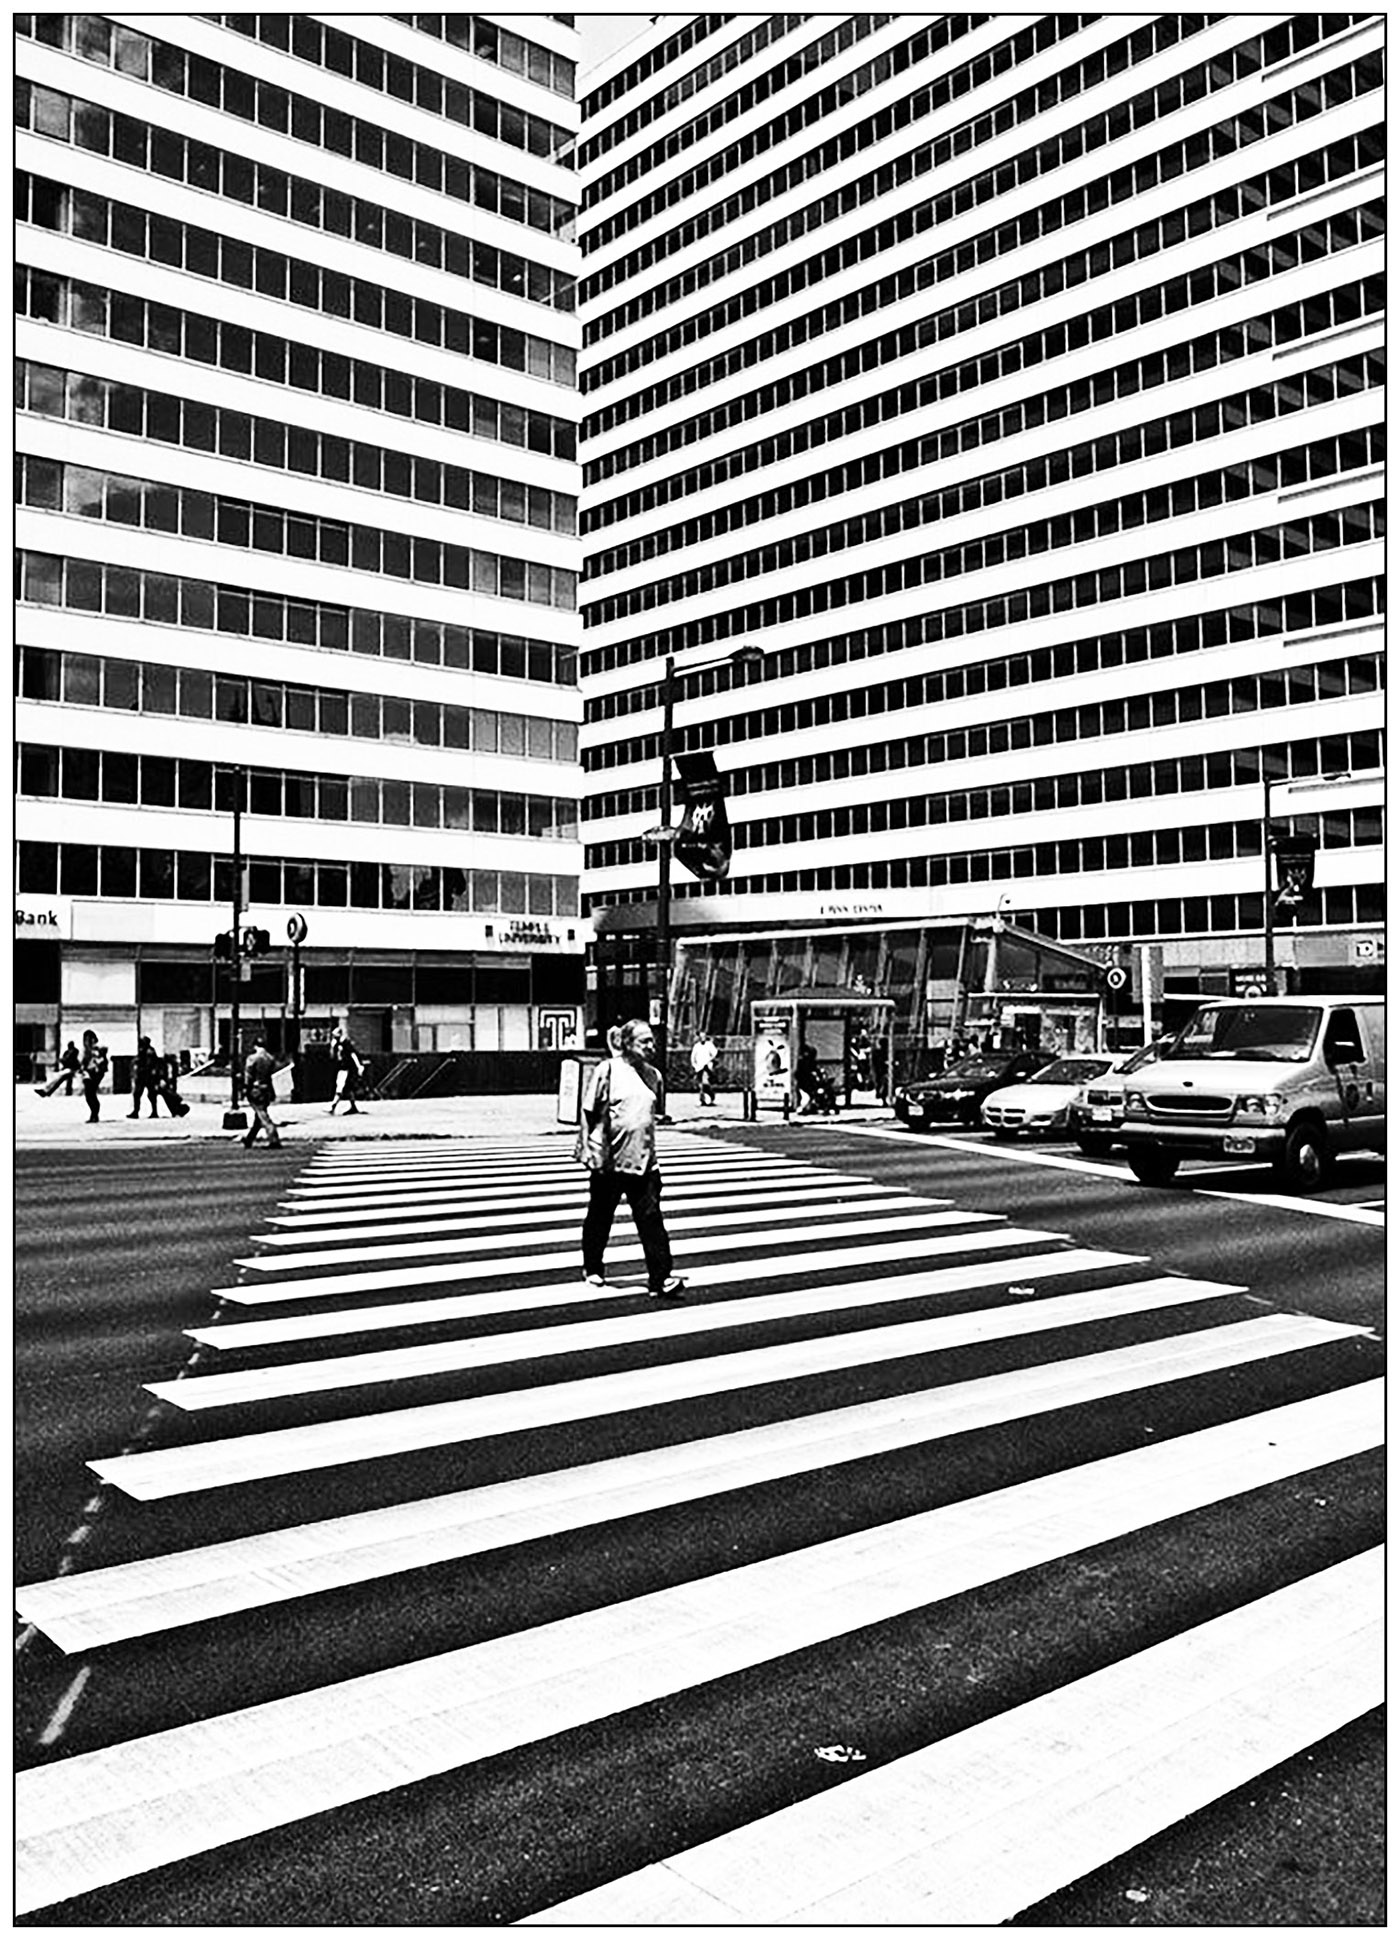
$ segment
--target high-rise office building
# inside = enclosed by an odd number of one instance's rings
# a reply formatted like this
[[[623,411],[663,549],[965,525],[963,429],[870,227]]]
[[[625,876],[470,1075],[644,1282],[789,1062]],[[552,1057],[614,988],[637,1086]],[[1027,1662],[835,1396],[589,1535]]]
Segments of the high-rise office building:
[[[587,79],[579,150],[582,197],[585,891],[614,1008],[641,1002],[656,935],[658,797],[669,656],[676,754],[711,750],[726,776],[736,850],[727,880],[672,883],[675,1029],[747,1030],[750,998],[815,983],[888,992],[907,1044],[948,1032],[975,986],[977,1020],[997,1028],[1017,1006],[1054,1024],[1056,983],[1087,993],[1096,961],[1164,975],[1166,996],[1259,979],[1266,959],[1264,826],[1319,838],[1313,889],[1269,916],[1280,983],[1358,988],[1379,974],[1381,890],[1383,17],[1376,15],[862,15],[665,17]],[[1087,1011],[1077,997],[1060,1020],[1071,1042]]]
[[[274,944],[239,984],[242,1014],[283,1044],[298,1009],[310,1033],[347,1018],[362,1050],[546,1048],[574,1040],[583,988],[577,799],[575,62],[572,15],[307,15],[17,16],[18,549],[17,1049],[42,1055],[91,1024],[119,1055],[143,1032],[167,1050],[210,1051],[227,1037],[231,990],[214,941],[240,915]],[[303,918],[302,989],[288,989],[287,929]],[[232,866],[235,801],[244,871]]]

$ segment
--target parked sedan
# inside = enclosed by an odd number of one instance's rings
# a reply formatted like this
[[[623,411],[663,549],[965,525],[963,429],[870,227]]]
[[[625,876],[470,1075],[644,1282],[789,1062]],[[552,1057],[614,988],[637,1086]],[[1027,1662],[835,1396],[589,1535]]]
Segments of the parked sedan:
[[[895,1094],[894,1107],[897,1116],[912,1128],[922,1128],[932,1123],[951,1122],[969,1126],[977,1124],[982,1100],[995,1090],[1029,1076],[1049,1061],[1044,1054],[1033,1052],[988,1052],[965,1058],[939,1076],[900,1087]]]
[[[1025,1081],[993,1091],[984,1101],[981,1110],[982,1121],[998,1138],[1009,1139],[1022,1134],[1042,1134],[1067,1128],[1071,1106],[1081,1087],[1113,1070],[1116,1060],[1110,1053],[1069,1055],[1048,1064]]]
[[[1112,1070],[1086,1083],[1071,1103],[1068,1123],[1071,1134],[1086,1155],[1099,1156],[1107,1153],[1120,1138],[1123,1121],[1125,1082],[1128,1076],[1158,1060],[1173,1039],[1167,1036],[1143,1047],[1114,1066]]]

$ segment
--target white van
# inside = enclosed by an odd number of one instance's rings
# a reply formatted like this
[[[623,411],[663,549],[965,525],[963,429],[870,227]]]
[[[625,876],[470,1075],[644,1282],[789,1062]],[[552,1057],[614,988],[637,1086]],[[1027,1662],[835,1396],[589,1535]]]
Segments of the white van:
[[[1143,1184],[1168,1184],[1183,1157],[1270,1159],[1282,1181],[1292,1190],[1308,1190],[1320,1184],[1335,1153],[1361,1149],[1383,1152],[1385,1136],[1385,1001],[1372,997],[1300,997],[1205,1000],[1159,1060],[1127,1084],[1121,1133],[1132,1171]]]

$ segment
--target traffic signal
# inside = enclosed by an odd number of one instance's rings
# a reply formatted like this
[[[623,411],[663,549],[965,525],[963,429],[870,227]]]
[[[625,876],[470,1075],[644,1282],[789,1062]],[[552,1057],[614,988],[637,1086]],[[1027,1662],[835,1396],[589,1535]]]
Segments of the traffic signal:
[[[264,954],[270,947],[270,934],[266,929],[249,927],[242,930],[241,941],[243,954],[250,957]]]
[[[214,941],[214,954],[217,960],[232,960],[235,954],[235,939],[232,931],[225,931],[217,935]]]

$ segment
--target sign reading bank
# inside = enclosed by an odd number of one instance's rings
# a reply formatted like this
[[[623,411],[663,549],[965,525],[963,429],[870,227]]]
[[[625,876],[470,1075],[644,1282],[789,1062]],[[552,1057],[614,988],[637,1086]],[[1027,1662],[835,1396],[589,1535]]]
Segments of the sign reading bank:
[[[72,908],[70,898],[22,893],[15,896],[15,940],[68,940],[72,933]]]

